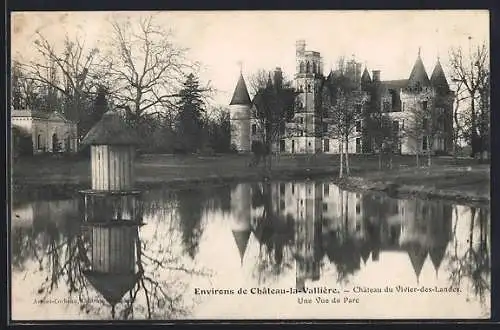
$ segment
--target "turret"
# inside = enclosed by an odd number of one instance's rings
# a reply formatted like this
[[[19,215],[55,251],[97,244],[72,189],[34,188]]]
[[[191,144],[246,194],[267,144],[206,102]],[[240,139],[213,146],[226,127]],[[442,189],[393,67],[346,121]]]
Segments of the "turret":
[[[418,92],[423,88],[431,86],[428,76],[421,58],[420,51],[419,49],[417,58],[411,72],[408,80],[408,84],[407,89],[414,90]]]
[[[239,254],[241,263],[243,263],[244,256],[248,243],[251,232],[251,188],[249,184],[242,183],[237,185],[231,192],[231,229]]]
[[[251,133],[250,131],[251,103],[246,84],[241,71],[240,76],[233,94],[230,104],[231,140],[231,144],[235,147],[238,152],[251,152]]]
[[[432,73],[430,81],[433,88],[440,94],[446,94],[450,91],[448,83],[442,67],[438,57],[436,64]]]

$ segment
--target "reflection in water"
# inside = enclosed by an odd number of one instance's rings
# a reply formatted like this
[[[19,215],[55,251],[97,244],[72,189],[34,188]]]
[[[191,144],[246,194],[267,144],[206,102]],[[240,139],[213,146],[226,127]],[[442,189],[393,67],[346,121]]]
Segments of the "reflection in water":
[[[11,237],[14,318],[71,318],[166,319],[196,317],[197,306],[210,303],[210,299],[193,295],[193,287],[217,287],[221,283],[236,283],[240,286],[272,286],[291,277],[296,288],[324,285],[359,285],[363,276],[377,278],[385,274],[374,272],[412,270],[414,281],[404,285],[418,285],[435,281],[462,288],[469,303],[478,301],[489,310],[490,282],[490,253],[489,210],[446,204],[438,201],[398,200],[377,194],[365,194],[343,191],[331,182],[267,182],[176,191],[156,190],[145,193],[142,208],[145,226],[93,226],[82,222],[84,213],[78,199],[63,199],[26,201],[18,200],[13,209]],[[29,298],[32,293],[39,299],[54,297],[76,300],[76,303],[43,305],[37,310]],[[434,280],[423,270],[432,264]],[[237,276],[238,270],[250,276],[247,280]],[[238,264],[232,265],[232,250]],[[38,311],[49,310],[45,316]]]

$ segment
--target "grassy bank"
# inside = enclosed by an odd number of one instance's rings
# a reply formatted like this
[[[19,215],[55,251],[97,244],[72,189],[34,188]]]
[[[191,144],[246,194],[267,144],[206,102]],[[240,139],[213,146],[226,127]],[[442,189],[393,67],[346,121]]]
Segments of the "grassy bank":
[[[351,157],[351,177],[337,182],[350,189],[383,191],[396,196],[416,196],[424,198],[443,198],[463,203],[488,204],[490,199],[489,165],[478,165],[475,161],[468,159],[454,159],[450,157],[436,157],[432,167],[415,168],[415,157],[399,156],[394,158],[392,170],[378,171],[378,160],[377,156],[357,155]],[[214,183],[231,181],[272,179],[309,178],[321,176],[337,177],[339,159],[337,155],[319,155],[311,157],[301,156],[281,156],[279,160],[274,159],[271,172],[264,171],[262,167],[249,167],[250,156],[241,155],[229,155],[208,157],[162,155],[143,155],[136,160],[136,181],[138,187],[149,187],[161,185],[176,186],[196,185],[202,183]],[[40,157],[22,159],[13,164],[12,173],[13,184],[15,189],[51,186],[64,186],[70,188],[86,188],[90,186],[90,164],[87,159],[75,158],[57,158],[44,156]]]

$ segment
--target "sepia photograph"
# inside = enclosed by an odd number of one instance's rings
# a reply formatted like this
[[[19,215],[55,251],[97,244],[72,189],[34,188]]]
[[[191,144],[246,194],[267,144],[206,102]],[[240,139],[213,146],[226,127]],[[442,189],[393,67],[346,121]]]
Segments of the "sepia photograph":
[[[10,322],[144,320],[416,320],[487,319],[491,318],[490,77],[490,13],[486,10],[364,10],[226,11],[19,11],[10,13],[10,92],[7,128],[10,132],[10,212],[7,220],[9,315]]]

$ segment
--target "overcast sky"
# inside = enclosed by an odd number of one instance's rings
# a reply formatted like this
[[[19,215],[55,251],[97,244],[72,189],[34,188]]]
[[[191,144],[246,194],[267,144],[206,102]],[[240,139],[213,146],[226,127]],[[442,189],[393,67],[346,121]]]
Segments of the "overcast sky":
[[[240,69],[238,62],[243,61],[243,72],[246,76],[260,69],[272,69],[279,65],[287,77],[293,77],[295,69],[295,43],[299,38],[307,41],[306,49],[322,52],[325,71],[330,69],[340,55],[351,57],[355,53],[356,59],[366,64],[369,70],[381,70],[381,80],[408,78],[420,46],[423,61],[430,76],[438,54],[445,69],[448,63],[447,54],[450,47],[459,46],[468,47],[468,37],[472,36],[472,42],[489,41],[489,11],[454,10],[450,11],[399,11],[245,11],[163,12],[157,14],[158,22],[168,28],[172,28],[179,43],[190,50],[187,56],[204,64],[201,80],[210,82],[219,92],[215,98],[217,103],[225,104],[229,103]],[[70,36],[78,31],[85,36],[88,47],[98,46],[110,31],[107,19],[111,12],[27,12],[12,14],[12,47],[13,57],[17,52],[28,58],[34,53],[31,46],[36,29],[55,43],[60,42],[67,32]],[[139,15],[148,15],[148,12],[121,12],[117,15],[127,15],[133,18]]]

